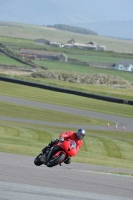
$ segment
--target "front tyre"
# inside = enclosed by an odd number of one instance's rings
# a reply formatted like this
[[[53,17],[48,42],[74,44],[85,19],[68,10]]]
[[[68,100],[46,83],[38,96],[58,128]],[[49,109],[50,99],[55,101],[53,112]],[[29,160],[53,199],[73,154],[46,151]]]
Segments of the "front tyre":
[[[43,164],[44,163],[40,161],[40,155],[38,155],[34,160],[34,164],[37,166],[39,166]]]
[[[61,153],[57,158],[53,158],[53,157],[48,161],[47,166],[48,167],[52,167],[57,165],[63,162],[66,156],[64,153]]]

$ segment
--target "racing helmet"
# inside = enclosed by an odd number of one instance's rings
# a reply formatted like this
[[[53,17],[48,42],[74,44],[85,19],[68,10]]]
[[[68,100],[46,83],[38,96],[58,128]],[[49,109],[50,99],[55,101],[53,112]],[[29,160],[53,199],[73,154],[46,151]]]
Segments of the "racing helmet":
[[[77,138],[80,140],[82,140],[85,135],[85,130],[81,128],[79,129],[78,130],[76,133]]]

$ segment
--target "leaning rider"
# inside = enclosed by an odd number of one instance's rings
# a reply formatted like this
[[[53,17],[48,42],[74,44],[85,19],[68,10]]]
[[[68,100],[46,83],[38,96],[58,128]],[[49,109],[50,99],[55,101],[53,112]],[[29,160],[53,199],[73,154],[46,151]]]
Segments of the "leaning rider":
[[[45,154],[47,150],[53,146],[53,145],[58,143],[59,142],[63,142],[65,140],[70,139],[75,141],[76,143],[76,148],[77,154],[80,148],[83,144],[83,141],[82,140],[85,135],[85,130],[81,128],[76,131],[78,132],[69,131],[61,133],[59,139],[53,139],[43,150],[42,148],[42,153]],[[69,158],[65,160],[64,163],[66,164],[70,164],[71,162],[71,158]]]

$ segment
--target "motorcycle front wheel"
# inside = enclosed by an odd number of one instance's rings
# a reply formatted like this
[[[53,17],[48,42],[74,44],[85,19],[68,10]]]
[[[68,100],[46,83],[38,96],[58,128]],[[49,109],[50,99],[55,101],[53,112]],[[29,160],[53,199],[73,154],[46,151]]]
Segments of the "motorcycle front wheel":
[[[34,164],[37,166],[39,166],[43,164],[43,162],[41,162],[40,157],[40,155],[38,155],[34,160]]]
[[[61,163],[61,161],[62,163],[64,159],[65,160],[66,155],[63,153],[62,153],[56,158],[55,159],[52,155],[52,159],[51,157],[50,159],[47,163],[47,167],[52,167],[57,165]]]

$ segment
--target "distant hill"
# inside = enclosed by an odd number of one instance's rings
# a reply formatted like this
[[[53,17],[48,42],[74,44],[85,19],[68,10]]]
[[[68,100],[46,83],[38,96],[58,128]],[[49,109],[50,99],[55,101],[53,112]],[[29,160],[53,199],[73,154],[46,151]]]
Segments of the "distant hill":
[[[88,29],[84,28],[77,27],[63,24],[57,24],[53,25],[47,25],[46,27],[54,28],[66,31],[78,33],[82,34],[93,35],[99,35],[97,33]]]

